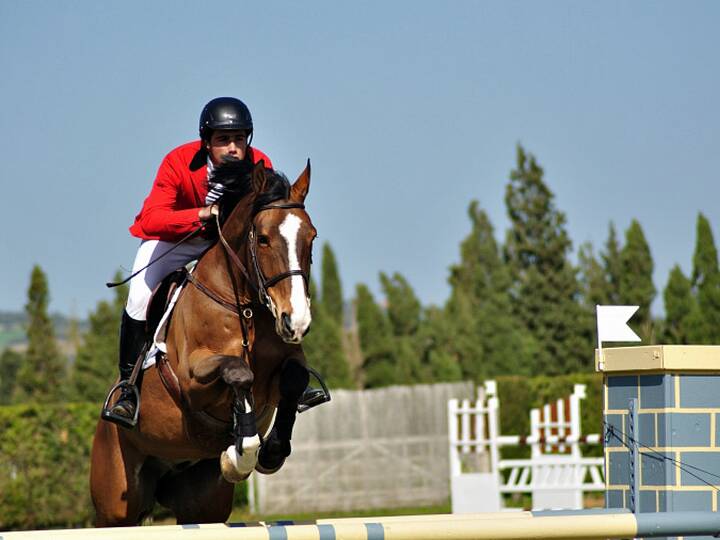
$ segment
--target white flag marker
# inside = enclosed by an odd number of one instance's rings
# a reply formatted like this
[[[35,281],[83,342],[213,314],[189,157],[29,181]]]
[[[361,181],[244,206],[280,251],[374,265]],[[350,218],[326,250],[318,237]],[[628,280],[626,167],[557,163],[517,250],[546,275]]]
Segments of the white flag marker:
[[[637,342],[642,340],[626,323],[639,308],[639,306],[606,306],[596,305],[597,326],[599,350],[600,370],[604,369],[604,358],[602,350],[602,343],[609,341]]]
[[[598,342],[617,341],[641,341],[641,339],[626,323],[639,308],[639,306],[606,306],[596,305],[598,336]]]

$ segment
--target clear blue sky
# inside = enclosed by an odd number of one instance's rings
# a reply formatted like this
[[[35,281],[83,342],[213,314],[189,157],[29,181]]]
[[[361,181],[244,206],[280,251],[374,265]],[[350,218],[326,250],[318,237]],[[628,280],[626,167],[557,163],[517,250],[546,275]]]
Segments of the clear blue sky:
[[[196,137],[198,114],[206,101],[220,95],[237,95],[251,107],[256,125],[255,145],[270,155],[276,166],[294,178],[310,156],[314,172],[308,206],[323,241],[329,241],[338,256],[346,298],[361,281],[379,295],[378,271],[400,272],[407,277],[424,303],[442,304],[448,295],[447,268],[458,259],[458,245],[470,228],[465,209],[474,197],[489,214],[501,240],[508,225],[503,196],[518,141],[539,158],[559,208],[565,212],[575,248],[586,240],[601,248],[612,219],[622,235],[633,217],[642,223],[654,257],[656,287],[662,291],[673,263],[690,270],[698,211],[708,216],[717,237],[720,229],[718,151],[720,140],[720,32],[720,2],[703,2],[239,2],[214,3],[170,2],[47,1],[0,2],[0,144],[3,230],[0,234],[0,309],[22,309],[32,265],[38,262],[49,275],[53,310],[85,316],[98,300],[112,296],[103,285],[118,267],[130,268],[138,242],[126,231],[146,195],[162,157],[175,146]]]

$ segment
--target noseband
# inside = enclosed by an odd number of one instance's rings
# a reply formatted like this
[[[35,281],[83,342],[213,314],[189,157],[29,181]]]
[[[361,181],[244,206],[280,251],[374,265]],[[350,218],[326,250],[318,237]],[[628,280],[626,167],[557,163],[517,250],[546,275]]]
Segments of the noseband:
[[[309,275],[301,269],[297,270],[289,270],[285,272],[279,273],[269,279],[265,277],[260,267],[257,255],[257,236],[253,219],[253,223],[248,234],[251,258],[257,281],[257,292],[263,304],[272,312],[272,300],[266,290],[285,279],[294,276],[301,276],[305,283],[306,291],[309,290]],[[301,203],[284,203],[280,204],[271,204],[260,207],[255,214],[256,215],[265,210],[280,209],[303,209],[306,207]]]

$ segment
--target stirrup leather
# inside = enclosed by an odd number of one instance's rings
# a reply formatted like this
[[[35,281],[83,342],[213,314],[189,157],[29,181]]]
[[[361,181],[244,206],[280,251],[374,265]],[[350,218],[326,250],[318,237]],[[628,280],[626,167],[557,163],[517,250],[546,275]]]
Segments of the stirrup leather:
[[[321,388],[313,388],[312,386],[308,385],[300,399],[297,406],[297,411],[301,413],[331,400],[331,395],[324,381],[319,373],[308,365],[307,369],[310,375],[312,375],[320,384]]]

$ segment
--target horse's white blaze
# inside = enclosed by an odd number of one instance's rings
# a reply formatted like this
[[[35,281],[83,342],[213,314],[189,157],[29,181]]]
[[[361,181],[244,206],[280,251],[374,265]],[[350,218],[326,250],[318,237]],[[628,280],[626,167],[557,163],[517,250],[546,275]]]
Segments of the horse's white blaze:
[[[292,311],[289,315],[291,326],[296,338],[300,338],[307,329],[311,321],[311,313],[304,281],[301,276],[291,276],[291,295],[290,300]],[[302,222],[300,218],[292,214],[288,214],[279,227],[279,231],[285,240],[288,248],[288,260],[289,270],[300,270],[300,267],[297,250],[297,236]]]

